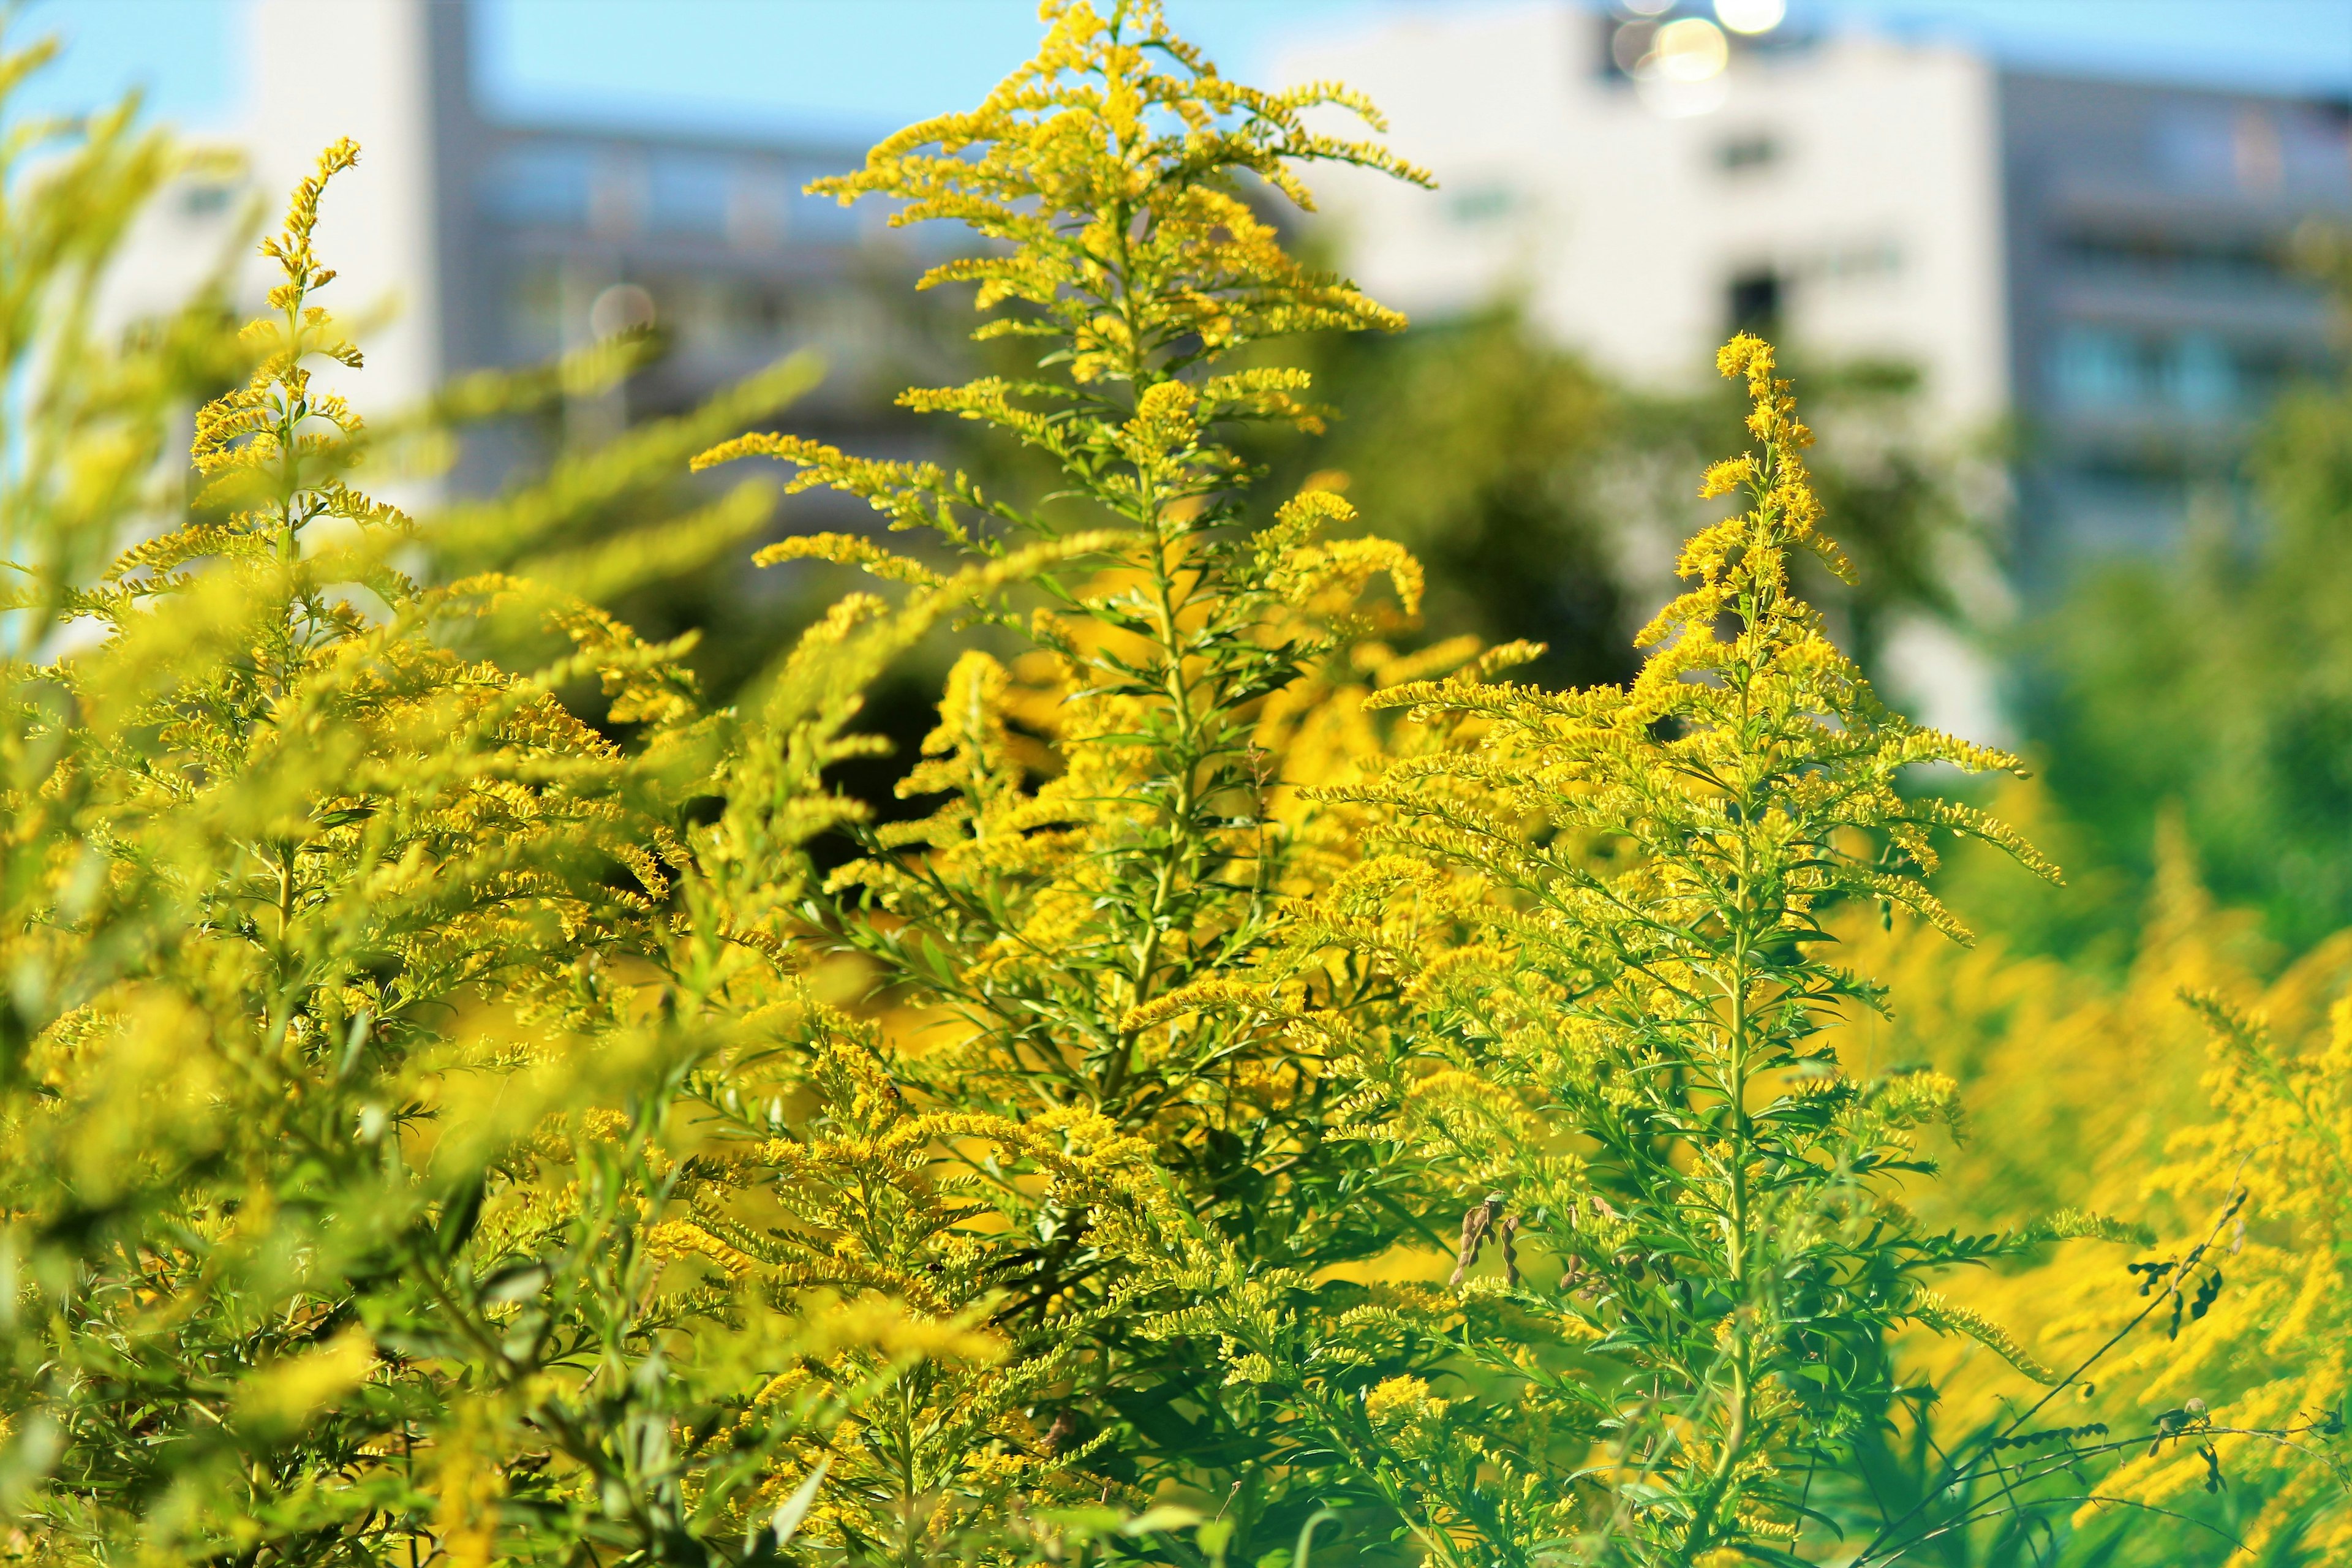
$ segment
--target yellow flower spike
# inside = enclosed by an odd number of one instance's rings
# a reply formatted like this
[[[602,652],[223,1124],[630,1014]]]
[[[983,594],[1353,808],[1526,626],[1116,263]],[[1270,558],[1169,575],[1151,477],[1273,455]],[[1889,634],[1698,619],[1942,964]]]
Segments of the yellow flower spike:
[[[1912,1293],[1865,1286],[1887,1332],[1919,1322],[1984,1342],[2045,1375],[2011,1336],[1924,1289],[1929,1267],[1963,1256],[1917,1225],[1882,1171],[1916,1158],[1916,1129],[1950,1115],[1952,1084],[1928,1074],[1874,1081],[1812,1057],[1810,1042],[1842,996],[1874,997],[1868,983],[1831,964],[1820,921],[1841,900],[1885,900],[1965,937],[1927,886],[1938,829],[1982,838],[2047,871],[2012,831],[1968,807],[1898,790],[1898,770],[1918,761],[2013,769],[2015,758],[1920,729],[1886,709],[1790,587],[1790,552],[1807,548],[1842,567],[1799,456],[1810,437],[1768,344],[1741,336],[1718,363],[1748,386],[1756,450],[1709,468],[1703,493],[1742,496],[1745,510],[1697,531],[1677,562],[1687,586],[1640,635],[1651,655],[1630,687],[1554,693],[1463,675],[1383,689],[1365,704],[1426,725],[1441,743],[1311,794],[1315,804],[1360,811],[1380,858],[1306,906],[1284,973],[1329,973],[1335,949],[1384,999],[1286,1023],[1348,1042],[1333,1078],[1353,1137],[1439,1177],[1462,1237],[1451,1300],[1399,1327],[1300,1305],[1281,1333],[1334,1358],[1466,1345],[1489,1372],[1535,1345],[1563,1357],[1591,1347],[1658,1402],[1633,1440],[1658,1457],[1643,1484],[1675,1505],[1629,1522],[1595,1471],[1554,1469],[1517,1435],[1538,1426],[1569,1455],[1629,1440],[1533,1379],[1447,1408],[1444,1425],[1398,1426],[1423,1393],[1396,1379],[1374,1386],[1365,1403],[1412,1453],[1412,1479],[1360,1462],[1414,1498],[1419,1530],[1470,1530],[1467,1487],[1505,1450],[1528,1468],[1527,1510],[1474,1527],[1486,1549],[1607,1529],[1628,1561],[1673,1562],[1793,1542],[1802,1522],[1786,1500],[1814,1453],[1852,1418],[1817,1390],[1797,1397],[1773,1348],[1796,1330],[1772,1280],[1885,1268]],[[1212,1296],[1202,1316],[1246,1344],[1244,1314]],[[1287,1408],[1343,1446],[1345,1428],[1302,1396]],[[1602,1141],[1609,1164],[1561,1158],[1576,1131]],[[1760,1133],[1753,1111],[1777,1099],[1789,1119]],[[1392,858],[1423,868],[1411,881],[1386,870]]]
[[[1699,491],[1700,499],[1712,499],[1730,493],[1749,479],[1753,473],[1753,459],[1750,456],[1743,455],[1738,458],[1723,459],[1711,466],[1705,474]]]

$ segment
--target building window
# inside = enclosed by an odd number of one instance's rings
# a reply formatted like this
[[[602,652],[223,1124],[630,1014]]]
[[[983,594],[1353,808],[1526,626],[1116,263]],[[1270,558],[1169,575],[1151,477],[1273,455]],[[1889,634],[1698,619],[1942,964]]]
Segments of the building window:
[[[1723,173],[1735,175],[1759,172],[1776,164],[1781,157],[1780,146],[1774,137],[1764,132],[1756,132],[1732,138],[1717,144],[1715,162]]]
[[[563,349],[564,280],[558,264],[541,263],[524,267],[510,277],[504,315],[504,338],[509,352],[518,358],[536,358],[555,354]]]
[[[714,158],[676,154],[658,155],[650,166],[647,203],[647,226],[658,232],[717,238],[727,234],[735,190],[734,172],[727,162]]]
[[[2140,343],[2130,334],[2110,329],[2077,325],[2062,330],[2053,346],[2048,371],[2053,399],[2063,408],[2087,411],[2126,409],[2146,402],[2146,378]]]
[[[216,218],[226,214],[236,193],[235,185],[219,181],[201,180],[188,183],[182,187],[179,196],[181,216],[188,221],[200,222]]]
[[[1660,25],[1652,16],[1644,16],[1623,21],[1603,19],[1601,24],[1603,46],[1601,54],[1601,71],[1603,76],[1627,79],[1650,51]]]
[[[586,226],[590,211],[593,179],[593,158],[586,148],[539,145],[511,148],[491,161],[483,174],[480,194],[483,208],[492,217],[515,226],[577,228]]]
[[[2260,237],[2217,235],[2192,239],[2157,232],[2125,233],[2079,232],[2062,236],[2056,242],[2057,254],[2074,269],[2122,282],[2204,290],[2302,289],[2305,288],[2288,271],[2278,241]]]
[[[723,358],[761,357],[773,352],[778,335],[778,303],[776,298],[748,279],[677,279],[669,291],[669,318],[678,335],[681,348],[689,353]]]
[[[2243,413],[2272,393],[2280,376],[2279,368],[2257,350],[2231,344],[2215,333],[2200,331],[2148,336],[2109,327],[2074,325],[2063,329],[2053,341],[2049,364],[2050,393],[2058,408],[2077,412],[2164,412],[2197,419],[2222,418]]]
[[[1746,331],[1767,337],[1778,335],[1785,305],[1785,287],[1780,274],[1769,269],[1758,269],[1737,274],[1729,283],[1727,294],[1729,325],[1733,331]]]
[[[1448,206],[1449,215],[1454,224],[1466,227],[1486,226],[1507,218],[1518,206],[1518,196],[1509,186],[1499,184],[1486,184],[1468,186],[1454,194]]]
[[[2225,346],[2210,333],[2192,332],[2174,340],[2164,362],[2163,383],[2168,403],[2191,415],[2218,416],[2236,410],[2242,401],[2237,364]]]
[[[739,246],[752,248],[772,247],[785,239],[790,213],[800,199],[798,189],[778,169],[760,164],[749,164],[738,170],[728,218],[729,237]]]

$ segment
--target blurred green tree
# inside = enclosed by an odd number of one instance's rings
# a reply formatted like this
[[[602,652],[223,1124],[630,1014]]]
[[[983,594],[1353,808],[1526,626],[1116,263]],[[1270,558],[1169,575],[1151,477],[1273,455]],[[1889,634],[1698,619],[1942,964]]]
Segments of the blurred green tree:
[[[1631,631],[1673,593],[1672,563],[1678,542],[1717,513],[1688,479],[1707,463],[1720,430],[1744,415],[1735,395],[1713,385],[1685,395],[1638,391],[1610,379],[1508,303],[1463,316],[1420,322],[1395,338],[1324,336],[1309,345],[1309,361],[1331,429],[1322,439],[1286,432],[1265,438],[1250,455],[1274,467],[1276,491],[1317,479],[1344,489],[1370,528],[1412,548],[1429,574],[1424,619],[1432,635],[1540,639],[1548,649],[1527,676],[1557,688],[1629,677]],[[1987,612],[1969,585],[1990,581],[1990,509],[1971,500],[1972,481],[1992,453],[1982,441],[1954,450],[1925,437],[1918,418],[1920,379],[1911,367],[1889,363],[1808,363],[1797,358],[1831,440],[1815,474],[1828,527],[1846,543],[1857,574],[1853,584],[1801,566],[1803,591],[1824,608],[1839,641],[1874,679],[1885,679],[1890,630],[1906,614],[1962,625]]]

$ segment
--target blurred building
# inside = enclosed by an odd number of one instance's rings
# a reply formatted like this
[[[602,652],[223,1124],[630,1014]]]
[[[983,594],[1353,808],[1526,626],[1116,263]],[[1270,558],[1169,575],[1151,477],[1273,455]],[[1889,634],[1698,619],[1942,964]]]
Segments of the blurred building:
[[[1421,314],[1445,314],[1515,295],[1552,334],[1637,384],[1686,386],[1710,373],[1712,349],[1735,327],[1768,328],[1808,358],[1903,360],[1920,372],[1927,414],[1953,434],[2014,433],[2020,557],[2030,581],[2051,582],[2084,552],[2162,547],[2202,503],[2234,506],[2231,480],[2252,420],[2284,381],[2325,365],[2331,348],[2326,300],[2290,266],[2290,237],[2308,218],[2352,219],[2352,154],[2345,104],[2019,72],[1967,50],[1860,35],[1805,37],[1782,20],[1780,0],[1629,0],[1607,14],[1558,0],[1501,7],[1422,8],[1286,60],[1283,79],[1339,79],[1367,93],[1390,118],[1392,147],[1437,174],[1435,194],[1349,172],[1320,180],[1351,271],[1377,296]]]
[[[883,279],[903,298],[910,255],[867,211],[801,194],[810,177],[859,166],[862,146],[660,134],[503,120],[484,114],[475,100],[467,0],[250,0],[247,105],[231,137],[249,165],[242,182],[187,181],[146,220],[118,289],[117,308],[131,311],[173,298],[244,241],[257,201],[273,225],[285,194],[338,136],[362,143],[361,165],[337,179],[323,209],[318,248],[340,275],[326,302],[359,324],[368,359],[362,407],[398,407],[468,370],[540,363],[629,325],[656,323],[669,349],[659,363],[579,415],[604,423],[679,408],[800,347],[824,351],[834,372],[803,411],[802,427],[831,430],[886,419],[894,362],[921,351],[875,288]],[[494,484],[502,465],[495,444],[460,470],[461,485]],[[261,261],[245,262],[253,293],[270,282]]]
[[[2326,300],[2288,265],[2289,237],[2310,217],[2352,218],[2352,161],[2344,104],[2016,72],[1971,51],[1855,34],[1808,37],[1780,18],[1783,0],[1622,0],[1607,13],[1574,0],[1401,7],[1353,36],[1333,32],[1282,65],[1286,79],[1337,78],[1366,92],[1391,119],[1392,145],[1439,175],[1434,194],[1341,169],[1317,176],[1353,272],[1378,296],[1430,317],[1516,295],[1549,331],[1640,385],[1695,384],[1731,327],[1769,327],[1802,358],[1901,360],[1922,374],[1925,415],[1958,440],[2013,432],[2021,563],[2045,582],[2083,552],[2162,546],[2202,502],[2229,508],[2236,457],[2267,397],[2331,353]],[[817,429],[877,424],[932,338],[906,308],[911,253],[871,212],[801,195],[809,176],[857,165],[859,146],[646,133],[496,118],[475,100],[467,0],[248,0],[247,187],[191,183],[151,217],[123,283],[130,308],[182,289],[236,241],[247,199],[277,201],[335,136],[357,137],[365,155],[328,200],[320,243],[341,275],[330,301],[369,321],[365,407],[399,405],[467,369],[536,362],[650,316],[668,335],[669,357],[587,415],[606,421],[677,406],[799,346],[825,349],[835,374],[802,414]],[[463,478],[489,483],[494,452]]]

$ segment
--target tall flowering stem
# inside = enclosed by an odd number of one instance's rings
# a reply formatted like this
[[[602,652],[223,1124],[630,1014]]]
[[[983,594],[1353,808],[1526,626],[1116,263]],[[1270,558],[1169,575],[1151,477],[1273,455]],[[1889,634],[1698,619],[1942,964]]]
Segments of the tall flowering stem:
[[[1722,351],[1720,369],[1748,384],[1753,449],[1708,470],[1702,492],[1748,503],[1687,542],[1678,566],[1689,584],[1639,636],[1650,657],[1632,685],[1557,692],[1458,677],[1396,687],[1370,699],[1451,738],[1320,798],[1378,815],[1381,849],[1315,900],[1254,997],[1208,998],[1326,1042],[1349,1089],[1346,1129],[1370,1166],[1411,1167],[1453,1200],[1462,1236],[1447,1288],[1268,1276],[1203,1236],[1160,1251],[1201,1301],[1162,1320],[1170,1331],[1222,1335],[1237,1370],[1292,1418],[1301,1448],[1341,1453],[1359,1487],[1401,1513],[1424,1547],[1445,1563],[1788,1561],[1808,1517],[1807,1481],[1895,1390],[1886,1338],[1913,1323],[1977,1338],[2033,1376],[2049,1375],[2003,1332],[1929,1288],[1938,1270],[2017,1250],[2028,1238],[1929,1235],[1906,1211],[1899,1183],[1927,1172],[1916,1130],[1952,1115],[1953,1083],[1926,1071],[1864,1077],[1822,1036],[1843,1012],[1884,1005],[1879,987],[1835,964],[1827,911],[1861,900],[1905,908],[1964,938],[1927,885],[1939,833],[1979,837],[2055,875],[2010,828],[1968,805],[1897,789],[1906,768],[2014,769],[2016,758],[1915,725],[1883,704],[1788,583],[1791,555],[1808,550],[1842,573],[1801,456],[1811,439],[1766,343],[1742,335]],[[1390,976],[1392,1006],[1341,1014],[1312,1005],[1337,953]]]

